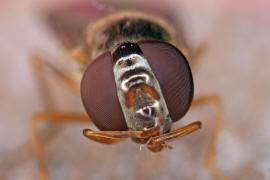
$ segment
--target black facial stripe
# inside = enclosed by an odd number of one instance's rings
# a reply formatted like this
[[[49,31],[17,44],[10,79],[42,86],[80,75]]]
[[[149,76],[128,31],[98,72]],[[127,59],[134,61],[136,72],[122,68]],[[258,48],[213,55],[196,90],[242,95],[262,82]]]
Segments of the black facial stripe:
[[[131,70],[127,71],[121,76],[120,80],[123,81],[123,80],[128,78],[134,75],[142,74],[143,73],[148,75],[151,76],[147,70],[143,68],[138,68]]]
[[[136,43],[129,42],[125,42],[121,44],[117,47],[117,48],[112,54],[113,59],[112,57],[113,66],[121,57],[125,57],[131,54],[134,54],[143,55],[143,54],[140,48]]]

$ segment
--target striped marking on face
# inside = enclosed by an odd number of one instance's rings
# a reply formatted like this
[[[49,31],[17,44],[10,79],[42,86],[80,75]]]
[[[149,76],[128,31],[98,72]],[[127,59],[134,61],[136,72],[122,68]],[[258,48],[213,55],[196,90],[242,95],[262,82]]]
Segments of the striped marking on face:
[[[126,79],[125,79],[121,82],[121,86],[120,86],[123,91],[128,91],[128,88],[129,90],[132,86],[137,85],[143,83],[148,83],[150,79],[149,75],[145,73],[143,74],[135,74],[131,76]]]
[[[128,128],[135,130],[146,130],[150,129],[154,127],[159,127],[160,133],[167,132],[171,125],[171,121],[167,107],[158,82],[147,60],[144,56],[140,48],[136,43],[126,42],[119,46],[113,51],[112,55],[113,71],[116,84],[118,98],[127,124]],[[165,125],[169,128],[164,129]]]

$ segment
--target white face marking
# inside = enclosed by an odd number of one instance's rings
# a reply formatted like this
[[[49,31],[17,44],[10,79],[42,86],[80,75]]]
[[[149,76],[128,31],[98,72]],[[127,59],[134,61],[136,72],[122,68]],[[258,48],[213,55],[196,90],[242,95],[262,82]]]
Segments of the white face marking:
[[[146,131],[150,128],[144,127],[146,128],[143,128],[144,131]]]
[[[151,117],[152,111],[151,107],[144,107],[144,108],[137,110],[136,113],[141,114],[143,116],[147,117]],[[147,109],[148,113],[145,112]]]
[[[144,57],[137,54],[133,54],[123,57],[121,57],[114,66],[113,70],[115,77],[115,79],[119,81],[121,77],[125,72],[135,69],[139,68],[143,68],[151,71],[151,69],[147,61]],[[126,60],[130,60],[128,59],[133,59],[133,64],[132,66],[120,67],[120,65],[119,65],[121,61],[125,62]]]
[[[150,78],[148,74],[143,73],[143,74],[132,75],[132,76],[122,81],[121,85],[120,86],[123,91],[127,92],[130,87],[139,83],[143,83],[144,82],[145,84],[149,83]],[[135,78],[144,78],[142,79],[138,79],[137,81],[131,82],[130,81]]]
[[[154,105],[153,103],[153,107],[159,107],[160,103],[158,101],[155,101]]]
[[[147,106],[140,109],[136,111],[136,113],[141,114],[143,116],[147,117],[151,117],[152,115],[152,109],[154,109],[158,107],[159,106],[159,102],[158,101],[154,101],[156,102],[151,106]],[[147,114],[145,111],[146,109],[148,112]]]

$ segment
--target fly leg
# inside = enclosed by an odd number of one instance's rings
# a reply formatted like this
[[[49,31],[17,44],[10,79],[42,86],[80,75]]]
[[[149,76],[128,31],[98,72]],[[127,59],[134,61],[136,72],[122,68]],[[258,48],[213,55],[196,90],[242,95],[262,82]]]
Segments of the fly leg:
[[[90,121],[89,117],[87,115],[71,113],[38,113],[34,115],[31,122],[31,130],[33,141],[35,155],[36,155],[39,167],[39,175],[41,180],[45,180],[48,179],[46,167],[44,161],[42,150],[41,142],[39,137],[37,127],[40,122],[48,122],[52,123],[61,122],[76,122],[74,123],[80,122],[89,123]]]
[[[220,130],[221,126],[222,116],[222,103],[220,97],[216,95],[208,95],[210,96],[201,97],[193,101],[192,107],[196,106],[200,106],[209,104],[213,104],[215,107],[215,114],[213,119],[212,130],[210,133],[210,138],[208,147],[206,155],[205,164],[207,168],[215,179],[220,180],[226,180],[227,178],[217,169],[216,160],[216,151],[215,147],[216,139]]]
[[[90,121],[86,115],[70,113],[63,113],[55,112],[56,107],[54,103],[54,99],[51,95],[50,88],[48,81],[48,74],[52,76],[54,80],[61,83],[70,90],[76,94],[79,94],[79,87],[78,83],[66,74],[60,71],[55,67],[40,57],[35,55],[31,60],[32,66],[33,66],[34,74],[38,81],[39,89],[41,93],[42,100],[43,100],[45,107],[44,113],[38,113],[34,114],[31,123],[31,133],[33,141],[34,148],[34,152],[36,156],[38,162],[39,170],[39,178],[43,180],[48,179],[47,170],[44,162],[42,149],[41,144],[46,144],[58,133],[60,128],[58,124],[53,124],[53,126],[50,124],[57,122],[85,122],[89,123]],[[50,122],[47,127],[43,129],[38,133],[37,125],[41,122]]]
[[[206,54],[206,53],[208,49],[208,44],[204,42],[203,42],[198,45],[198,46],[193,49],[194,48],[180,48],[181,51],[189,61],[190,64],[194,72],[194,68],[199,66],[199,61],[200,63],[199,59]]]
[[[170,146],[166,145],[166,142],[173,139],[184,136],[191,133],[200,128],[201,128],[201,122],[199,122],[197,121],[179,129],[175,130],[165,134],[163,134],[150,138],[149,142],[147,144],[148,149],[149,149],[154,152],[158,152],[162,150],[165,147],[171,148]]]
[[[58,69],[52,65],[42,58],[38,56],[34,56],[31,60],[32,60],[32,65],[34,69],[34,72],[38,79],[42,88],[46,90],[48,92],[42,93],[46,96],[48,95],[49,87],[47,80],[47,74],[46,76],[47,70],[49,70],[53,77],[55,77],[56,80],[61,83],[72,92],[78,95],[80,95],[80,88],[78,83],[71,77],[69,75],[62,72]]]
[[[222,180],[226,180],[227,178],[221,173],[217,170],[216,165],[216,154],[215,145],[217,136],[219,131],[220,131],[222,116],[222,105],[220,97],[216,95],[209,95],[211,96],[207,96],[199,98],[194,100],[192,104],[192,107],[205,105],[209,104],[213,104],[216,108],[213,122],[212,129],[210,136],[210,140],[207,151],[206,156],[205,163],[207,168],[215,179]],[[167,146],[165,142],[174,139],[178,137],[181,137],[194,131],[200,128],[202,123],[198,122],[194,122],[182,128],[172,131],[168,133],[153,137],[150,140],[147,147],[152,151],[155,152],[161,151],[163,148]]]
[[[142,137],[143,132],[141,131],[95,131],[88,129],[84,129],[83,133],[85,137],[86,137],[92,140],[100,143],[109,144],[114,144],[119,142],[127,138],[132,137],[138,137],[138,138]]]

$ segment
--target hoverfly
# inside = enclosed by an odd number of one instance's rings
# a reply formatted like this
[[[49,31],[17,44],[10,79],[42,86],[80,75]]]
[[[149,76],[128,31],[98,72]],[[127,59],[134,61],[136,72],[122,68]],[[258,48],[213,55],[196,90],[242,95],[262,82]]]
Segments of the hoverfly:
[[[173,22],[154,13],[153,14],[131,10],[102,13],[102,17],[95,12],[87,10],[86,14],[92,12],[93,18],[88,17],[83,25],[69,22],[58,21],[57,16],[52,16],[51,21],[54,27],[68,24],[71,29],[65,29],[66,32],[73,31],[73,35],[79,35],[67,38],[58,28],[57,32],[78,66],[77,72],[71,76],[61,73],[37,57],[35,59],[39,65],[52,68],[56,76],[63,80],[73,90],[80,91],[82,102],[88,115],[84,115],[45,113],[36,114],[33,119],[32,127],[36,154],[39,160],[41,177],[45,180],[47,176],[42,160],[42,156],[36,129],[37,122],[47,119],[83,121],[84,122],[91,120],[101,131],[94,131],[86,128],[83,133],[86,137],[97,142],[108,144],[117,143],[127,138],[131,138],[135,142],[146,147],[153,152],[158,152],[165,148],[172,148],[167,142],[195,131],[201,127],[201,122],[197,121],[181,128],[171,131],[172,124],[182,118],[191,106],[194,92],[192,73],[185,55],[189,57],[197,55],[189,52],[185,48],[181,49],[182,42],[178,42],[179,38],[178,31]],[[211,101],[215,102],[218,98],[212,96],[195,100],[194,104],[196,105]]]
[[[190,68],[184,56],[175,46],[171,45],[174,34],[173,29],[169,30],[162,20],[137,12],[130,12],[119,12],[108,17],[110,23],[104,24],[100,22],[88,29],[89,36],[88,39],[95,54],[95,60],[89,64],[84,73],[81,83],[81,95],[84,106],[89,116],[95,124],[101,131],[84,130],[84,135],[89,138],[96,141],[109,144],[117,142],[128,137],[140,144],[145,144],[147,148],[153,151],[160,151],[164,147],[168,147],[165,142],[169,140],[192,132],[200,127],[200,122],[193,123],[184,128],[170,132],[171,124],[179,119],[185,114],[191,103],[193,96],[193,82]],[[99,29],[100,34],[92,32],[92,29]],[[104,37],[104,41],[97,41],[94,39],[99,39]],[[101,21],[108,21],[105,16]],[[100,23],[101,27],[96,28]]]

